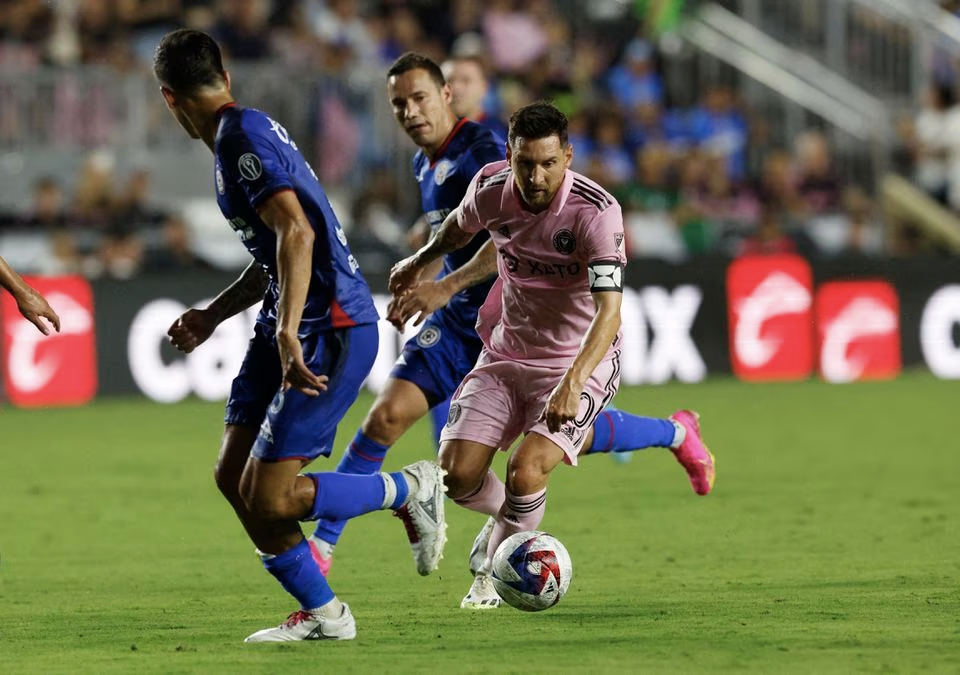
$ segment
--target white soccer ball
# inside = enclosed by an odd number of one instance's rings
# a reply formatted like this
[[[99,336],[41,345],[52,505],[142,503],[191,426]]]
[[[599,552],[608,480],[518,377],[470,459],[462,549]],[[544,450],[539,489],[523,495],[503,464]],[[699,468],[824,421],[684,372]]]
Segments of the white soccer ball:
[[[556,605],[569,588],[572,577],[572,562],[568,552],[562,543],[550,534],[539,531],[526,531],[512,535],[500,544],[493,557],[491,574],[494,586],[502,599],[513,607],[525,611],[541,611]]]

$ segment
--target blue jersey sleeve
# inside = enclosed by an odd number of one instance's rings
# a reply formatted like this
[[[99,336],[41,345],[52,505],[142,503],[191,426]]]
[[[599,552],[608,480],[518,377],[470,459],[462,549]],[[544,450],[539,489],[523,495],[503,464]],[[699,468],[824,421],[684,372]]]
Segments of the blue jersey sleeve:
[[[243,190],[251,206],[257,208],[267,197],[281,190],[294,189],[294,184],[288,171],[283,156],[269,140],[248,131],[237,129],[219,139],[219,147],[221,163],[225,172],[229,172]]]
[[[465,172],[467,175],[474,176],[480,171],[480,169],[488,164],[500,161],[505,159],[505,148],[501,143],[484,141],[485,142],[475,143],[470,149],[469,155],[464,158]]]

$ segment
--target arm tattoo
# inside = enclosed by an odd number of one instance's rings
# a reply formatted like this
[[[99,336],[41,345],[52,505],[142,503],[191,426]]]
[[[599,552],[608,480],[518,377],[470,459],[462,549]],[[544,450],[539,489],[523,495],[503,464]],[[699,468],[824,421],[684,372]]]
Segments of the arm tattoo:
[[[215,309],[222,320],[238,314],[262,299],[267,288],[269,280],[267,274],[261,265],[254,260],[243,272],[239,278],[218,295],[216,299],[211,303],[210,308]]]

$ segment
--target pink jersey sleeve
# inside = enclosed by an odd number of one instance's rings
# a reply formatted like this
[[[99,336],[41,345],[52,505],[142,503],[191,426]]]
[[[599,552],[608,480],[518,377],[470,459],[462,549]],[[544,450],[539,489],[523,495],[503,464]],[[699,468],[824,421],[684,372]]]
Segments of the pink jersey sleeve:
[[[588,281],[591,292],[606,291],[623,291],[623,274],[626,263],[624,226],[621,207],[615,203],[599,213],[586,229],[586,250]]]
[[[457,209],[457,223],[462,230],[469,233],[475,233],[484,228],[486,223],[484,218],[480,217],[480,209],[478,192],[483,188],[489,185],[493,177],[504,172],[508,165],[506,161],[498,161],[484,166],[471,180],[464,197]],[[501,185],[503,181],[494,181]]]

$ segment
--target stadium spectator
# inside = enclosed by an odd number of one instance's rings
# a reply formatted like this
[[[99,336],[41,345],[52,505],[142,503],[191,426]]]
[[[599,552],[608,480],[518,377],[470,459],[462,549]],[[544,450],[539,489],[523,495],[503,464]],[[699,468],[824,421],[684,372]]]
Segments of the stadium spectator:
[[[221,0],[218,6],[218,19],[212,30],[214,35],[223,48],[225,54],[237,61],[264,59],[271,55],[269,32],[270,9],[268,0]]]
[[[142,261],[141,270],[145,273],[165,273],[212,269],[211,264],[197,255],[193,247],[192,234],[188,225],[182,217],[174,214],[167,217],[159,229],[159,239],[145,249]]]
[[[241,277],[203,309],[189,309],[168,330],[172,344],[187,353],[205,341],[223,320],[262,301],[256,330],[227,405],[226,421],[215,480],[255,544],[265,568],[302,606],[277,628],[265,628],[247,637],[248,643],[319,639],[353,639],[357,633],[352,613],[334,594],[314,560],[299,521],[326,518],[345,519],[383,508],[395,509],[412,501],[420,508],[411,512],[411,522],[423,540],[432,539],[431,555],[440,558],[445,538],[442,471],[435,462],[423,461],[392,474],[353,476],[336,473],[300,473],[314,458],[329,455],[339,421],[353,403],[376,357],[378,342],[378,315],[365,280],[359,275],[340,226],[313,171],[282,128],[262,112],[236,105],[216,41],[203,33],[183,29],[164,36],[156,52],[154,70],[165,104],[186,132],[213,150],[219,206],[228,222],[244,232],[243,242],[254,258]]]
[[[490,111],[496,109],[496,96],[491,87],[483,60],[479,55],[466,55],[462,56],[454,56],[443,64],[444,75],[450,87],[452,99],[451,106],[456,115],[479,123],[489,128],[497,138],[505,143],[506,137],[506,124]]]
[[[749,128],[747,118],[740,109],[733,92],[728,86],[717,84],[709,85],[700,104],[694,107],[689,113],[687,121],[688,132],[692,143],[712,154],[722,157],[726,161],[728,175],[736,182],[745,178],[747,169],[747,151],[749,136]]]
[[[782,229],[778,212],[773,208],[766,206],[761,209],[755,230],[736,244],[736,255],[772,255],[799,252],[795,241]]]
[[[797,190],[805,211],[812,216],[836,213],[842,209],[842,198],[845,187],[842,179],[836,171],[833,165],[829,143],[825,135],[818,131],[809,130],[803,133],[795,140],[795,151]]]
[[[914,120],[915,141],[914,154],[914,179],[920,187],[932,197],[943,204],[948,202],[948,193],[952,147],[956,144],[951,141],[951,134],[960,131],[960,126],[956,120],[960,121],[960,110],[957,105],[954,87],[950,85],[932,85],[926,89],[923,103]]]
[[[610,94],[624,112],[628,113],[640,106],[649,104],[662,105],[664,101],[663,83],[655,67],[653,47],[647,42],[638,38],[631,41],[625,48],[621,62],[613,66],[609,71],[607,77],[607,87]]]
[[[548,52],[549,40],[545,26],[530,12],[526,2],[521,3],[514,0],[488,0],[485,5],[482,21],[483,33],[488,47],[490,60],[496,72],[501,73],[519,75],[523,74]]]

